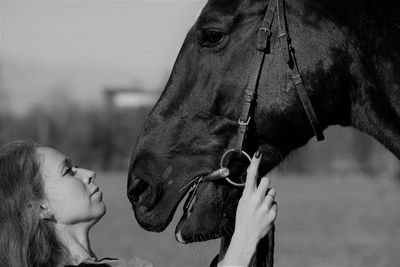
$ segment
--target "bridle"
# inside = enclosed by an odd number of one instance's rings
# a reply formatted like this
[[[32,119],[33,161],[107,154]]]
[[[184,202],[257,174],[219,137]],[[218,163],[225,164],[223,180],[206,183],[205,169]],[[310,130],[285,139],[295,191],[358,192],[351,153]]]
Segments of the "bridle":
[[[288,34],[285,13],[285,0],[269,0],[268,6],[261,25],[258,30],[256,49],[252,61],[252,67],[253,67],[245,93],[240,116],[238,120],[237,139],[234,147],[225,151],[220,161],[220,169],[226,168],[225,159],[230,153],[238,153],[245,156],[251,162],[251,157],[243,149],[246,139],[251,118],[250,114],[255,101],[261,75],[266,54],[270,54],[270,47],[272,32],[272,26],[275,15],[277,15],[280,50],[284,63],[288,65],[292,72],[291,78],[294,84],[313,131],[318,141],[324,140],[324,135],[317,118],[316,114],[306,90],[305,84],[296,61],[295,52]],[[251,261],[250,266],[255,266],[272,267],[274,263],[275,228],[274,223],[267,236],[261,239],[257,247],[256,253]],[[246,183],[238,183],[233,181],[227,176],[224,178],[233,186],[243,187]],[[218,254],[216,258],[218,261]]]
[[[296,61],[295,52],[290,39],[286,26],[285,7],[285,0],[269,0],[268,7],[258,31],[256,49],[252,61],[252,70],[245,93],[240,115],[238,120],[237,137],[234,147],[225,151],[220,160],[220,169],[217,170],[205,176],[198,176],[180,189],[181,192],[191,185],[190,191],[191,195],[189,199],[185,204],[186,211],[190,207],[200,183],[205,182],[211,182],[220,179],[224,179],[233,186],[243,187],[246,183],[237,183],[229,178],[229,169],[225,161],[228,155],[235,153],[242,155],[250,162],[251,158],[249,154],[243,150],[246,141],[246,137],[251,119],[251,111],[256,101],[256,97],[260,79],[266,54],[270,54],[270,47],[272,32],[272,26],[275,15],[277,15],[278,25],[280,50],[284,63],[288,65],[292,72],[291,78],[314,133],[318,141],[324,140],[324,135],[317,118],[316,114],[306,90],[305,84]],[[256,253],[252,259],[250,266],[272,267],[274,262],[274,249],[275,243],[274,239],[275,231],[274,223],[266,237],[262,238],[258,243]],[[215,267],[219,258],[218,253],[210,265]]]
[[[288,65],[292,72],[291,79],[296,88],[296,90],[309,121],[312,129],[318,141],[324,140],[324,135],[317,118],[316,114],[306,90],[306,86],[299,69],[295,55],[295,51],[291,43],[291,39],[288,34],[285,11],[285,0],[269,0],[266,13],[258,30],[256,47],[252,62],[252,70],[249,79],[248,85],[245,91],[240,116],[238,120],[237,137],[234,147],[226,150],[220,160],[220,169],[207,176],[198,176],[179,190],[184,191],[188,186],[192,185],[192,189],[197,190],[198,185],[202,182],[208,182],[223,178],[233,186],[244,187],[245,182],[241,183],[236,182],[229,178],[229,169],[226,163],[226,160],[230,154],[235,153],[242,155],[250,162],[251,158],[249,154],[243,150],[251,118],[251,111],[256,101],[256,97],[260,79],[262,72],[265,56],[270,53],[270,46],[272,34],[273,21],[276,14],[278,25],[280,50],[283,62]],[[188,204],[193,200],[191,199]]]
[[[269,0],[268,6],[262,22],[258,30],[256,49],[252,61],[252,70],[249,79],[248,85],[245,91],[240,115],[238,120],[237,137],[234,147],[225,151],[220,160],[220,169],[206,176],[200,176],[191,181],[183,187],[180,191],[185,190],[190,184],[192,193],[186,206],[190,206],[200,182],[208,182],[225,178],[227,182],[234,186],[243,187],[246,183],[238,183],[229,178],[229,168],[225,162],[229,155],[235,153],[242,155],[250,162],[251,158],[249,154],[243,150],[245,144],[251,118],[251,111],[256,101],[256,97],[260,79],[262,72],[265,56],[270,53],[270,47],[272,32],[273,21],[276,14],[278,25],[280,50],[283,62],[288,65],[292,72],[291,79],[296,88],[297,93],[300,99],[314,133],[318,141],[324,140],[324,135],[309,97],[307,93],[305,84],[299,69],[295,55],[295,51],[291,43],[291,39],[288,34],[286,22],[285,9],[285,0]],[[261,240],[257,248],[255,264],[260,266],[273,267],[274,237],[275,227],[273,225],[267,237]],[[266,248],[268,251],[268,259],[265,258]],[[212,264],[218,258],[218,254]]]
[[[252,69],[247,88],[246,89],[240,115],[238,121],[237,138],[235,146],[225,151],[220,161],[220,168],[227,168],[225,161],[226,157],[232,153],[237,153],[241,154],[251,161],[251,157],[243,149],[246,139],[251,118],[250,114],[253,106],[256,101],[256,97],[260,78],[262,73],[263,65],[266,54],[270,54],[270,47],[272,32],[272,26],[275,15],[277,15],[280,49],[284,63],[288,65],[292,72],[291,78],[295,87],[314,133],[318,141],[324,140],[324,135],[317,118],[316,114],[306,90],[305,84],[299,69],[295,55],[295,51],[291,43],[291,39],[288,34],[286,22],[285,7],[285,0],[270,0],[263,20],[258,30],[258,34],[256,48],[252,61]],[[243,187],[246,183],[239,183],[232,181],[229,177],[225,177],[226,181],[235,186]]]

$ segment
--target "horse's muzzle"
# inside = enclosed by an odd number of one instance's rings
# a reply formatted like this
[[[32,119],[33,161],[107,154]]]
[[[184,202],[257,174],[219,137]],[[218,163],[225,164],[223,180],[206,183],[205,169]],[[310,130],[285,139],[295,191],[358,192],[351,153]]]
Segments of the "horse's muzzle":
[[[127,193],[129,200],[133,206],[140,207],[144,208],[149,211],[156,205],[160,198],[161,194],[161,188],[157,184],[153,183],[148,183],[143,179],[134,176],[129,179],[128,184],[128,189]]]

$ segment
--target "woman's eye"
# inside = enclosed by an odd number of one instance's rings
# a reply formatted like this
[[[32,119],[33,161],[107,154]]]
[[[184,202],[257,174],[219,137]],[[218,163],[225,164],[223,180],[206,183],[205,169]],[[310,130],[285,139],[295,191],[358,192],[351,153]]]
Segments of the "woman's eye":
[[[76,174],[77,170],[78,167],[76,166],[71,168],[71,172],[74,174]]]
[[[225,33],[220,31],[214,30],[205,30],[202,35],[201,46],[207,47],[211,47],[216,45],[220,43],[224,38],[225,37]]]
[[[75,175],[77,172],[77,168],[79,167],[68,167],[65,171],[63,176],[68,175],[66,174],[71,175]]]

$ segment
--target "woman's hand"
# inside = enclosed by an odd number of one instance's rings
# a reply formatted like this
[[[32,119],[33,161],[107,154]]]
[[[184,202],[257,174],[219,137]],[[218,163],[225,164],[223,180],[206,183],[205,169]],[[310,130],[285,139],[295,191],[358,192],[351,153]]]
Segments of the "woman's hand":
[[[255,252],[257,244],[261,238],[265,236],[272,227],[272,225],[277,215],[277,205],[274,201],[276,193],[275,189],[269,187],[270,181],[267,177],[263,177],[257,187],[258,168],[261,160],[261,153],[256,153],[252,160],[250,165],[247,171],[247,175],[245,187],[237,208],[235,230],[229,247],[223,261],[222,266],[248,266],[252,256]]]
[[[263,177],[257,187],[258,168],[261,160],[261,154],[258,159],[254,156],[248,169],[245,187],[237,208],[236,217],[235,233],[236,237],[242,241],[257,242],[266,235],[271,228],[274,221],[277,215],[277,205],[274,200],[276,193],[275,189],[269,187],[270,181],[267,177]]]

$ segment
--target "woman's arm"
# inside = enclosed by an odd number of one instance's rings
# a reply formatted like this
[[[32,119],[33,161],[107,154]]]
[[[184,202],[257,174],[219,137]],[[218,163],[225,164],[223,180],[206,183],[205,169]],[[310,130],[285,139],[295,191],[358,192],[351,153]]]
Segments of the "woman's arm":
[[[274,221],[277,215],[277,205],[274,201],[276,192],[273,188],[269,188],[270,181],[267,177],[263,177],[257,187],[258,168],[261,160],[261,154],[257,152],[253,158],[247,172],[246,184],[241,198],[237,207],[235,229],[233,236],[224,258],[220,266],[248,266],[252,257],[256,250],[259,240],[265,236],[271,228]]]

